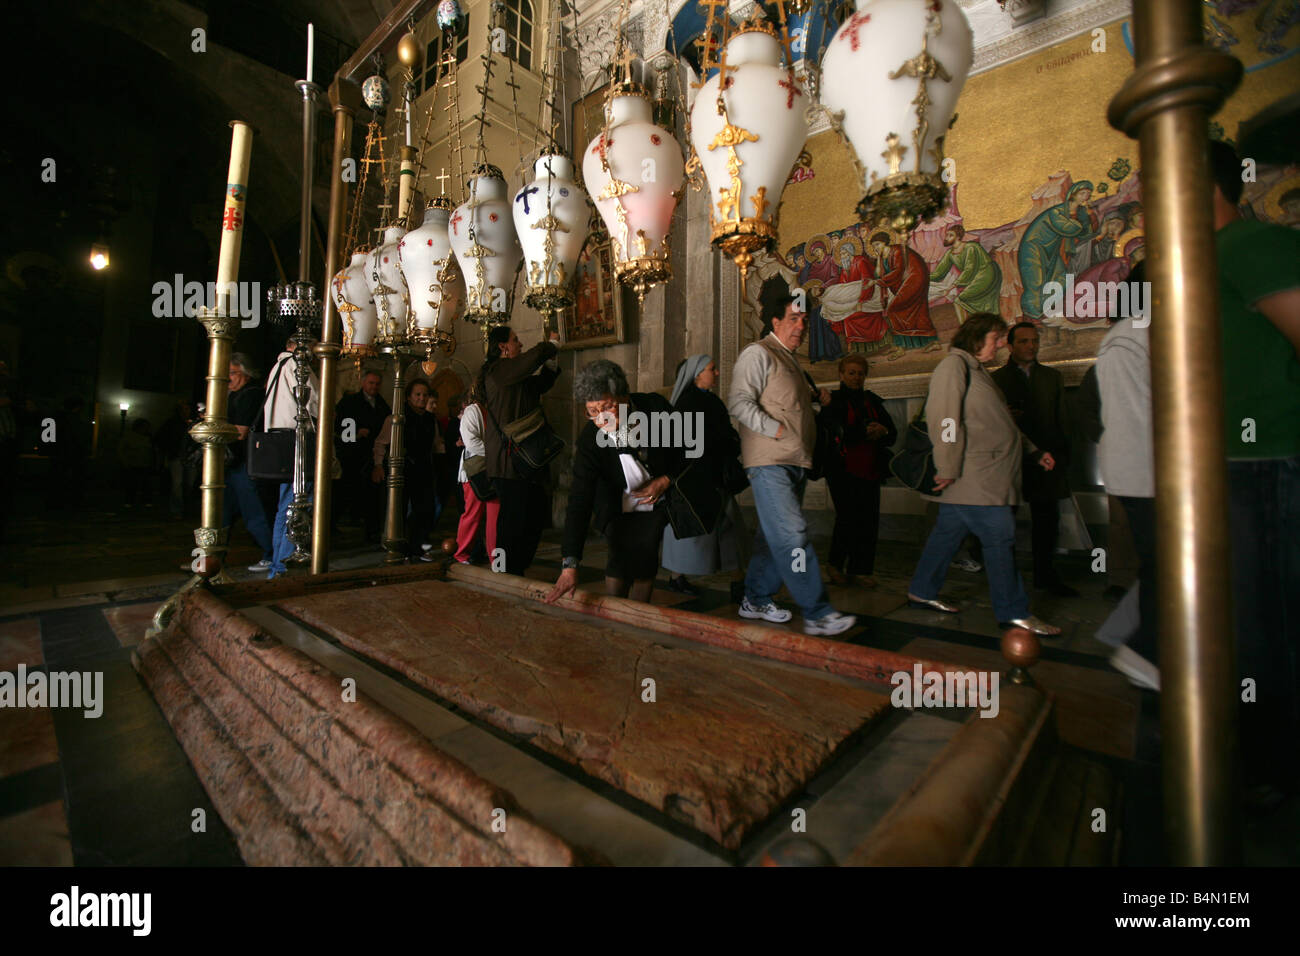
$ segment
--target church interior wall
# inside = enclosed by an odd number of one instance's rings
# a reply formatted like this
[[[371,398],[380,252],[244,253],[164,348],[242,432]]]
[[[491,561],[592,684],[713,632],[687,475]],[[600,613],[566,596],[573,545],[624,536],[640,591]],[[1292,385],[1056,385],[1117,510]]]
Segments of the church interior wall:
[[[957,118],[946,144],[952,188],[951,207],[932,223],[923,224],[911,235],[890,237],[919,253],[932,269],[944,254],[943,231],[957,223],[973,234],[1003,272],[999,311],[1011,324],[1027,317],[1021,307],[1022,280],[1015,251],[1029,224],[1046,208],[1063,200],[1071,185],[1086,180],[1094,184],[1093,203],[1101,218],[1141,208],[1138,144],[1109,126],[1104,111],[1132,70],[1132,21],[1126,16],[1097,25],[1080,20],[1080,33],[1036,51],[985,69],[969,78],[957,106]],[[751,340],[762,279],[779,272],[795,287],[809,282],[808,246],[819,239],[832,256],[847,245],[855,256],[868,239],[853,210],[861,192],[848,144],[820,118],[807,145],[803,173],[797,165],[781,201],[778,247],[758,264],[746,285],[737,351]],[[1279,89],[1300,89],[1300,58],[1294,37],[1282,41],[1257,29],[1255,13],[1235,5],[1209,4],[1206,31],[1217,31],[1218,44],[1246,62],[1244,84],[1213,121],[1229,137],[1235,136],[1237,124],[1275,99]],[[871,356],[867,386],[881,394],[896,424],[910,420],[921,404],[931,370],[947,351],[945,346],[915,353],[912,349]],[[1040,360],[1062,369],[1070,394],[1092,362],[1108,323],[1097,320],[1043,327]],[[1261,171],[1259,183],[1246,189],[1259,217],[1300,225],[1277,201],[1286,188],[1300,186],[1300,174],[1294,169]],[[1092,446],[1077,450],[1072,478],[1085,519],[1105,523]],[[961,322],[952,291],[930,282],[928,309],[940,342],[946,344]],[[805,341],[800,361],[818,383],[835,384],[837,359],[843,350],[862,348],[843,339],[815,356],[816,342]],[[916,510],[916,495],[886,487],[882,510],[904,515]],[[1139,239],[1125,271],[1141,258],[1142,230],[1129,219],[1120,240]],[[818,322],[820,302],[815,302],[810,323]],[[996,364],[1009,360],[1004,349]]]
[[[1067,22],[1078,32],[1024,54],[1003,33],[990,45],[1005,62],[993,62],[977,48],[977,72],[967,81],[947,144],[953,190],[951,207],[935,221],[890,241],[907,245],[932,269],[944,254],[944,230],[962,224],[1003,272],[998,309],[1009,322],[1022,320],[1017,245],[1031,221],[1083,179],[1094,184],[1093,205],[1102,217],[1141,208],[1138,146],[1106,123],[1105,106],[1132,70],[1131,21],[1124,15],[1099,23],[1080,16],[1080,4],[1065,4],[1034,29],[1041,35],[1061,35]],[[545,402],[548,415],[571,445],[586,420],[571,406],[572,377],[586,364],[605,357],[623,366],[633,389],[669,391],[678,361],[699,351],[714,354],[723,375],[719,391],[724,397],[738,352],[757,337],[757,291],[764,277],[780,272],[795,286],[806,282],[809,241],[821,237],[832,256],[846,246],[856,256],[870,237],[853,212],[860,190],[849,147],[822,117],[813,117],[813,133],[782,197],[777,247],[759,260],[742,290],[736,267],[709,246],[708,194],[686,189],[671,232],[674,278],[667,286],[653,289],[642,303],[623,290],[623,342],[561,351],[563,378]],[[484,136],[486,158],[504,171],[512,194],[531,172],[520,164],[536,146],[545,4],[535,3],[533,68],[515,67],[518,115],[506,97],[507,64],[497,56]],[[896,424],[911,420],[923,400],[929,376],[962,319],[951,287],[932,281],[927,306],[938,337],[934,347],[872,356],[868,386],[882,395]],[[1234,37],[1229,49],[1247,62],[1246,80],[1216,120],[1231,134],[1240,120],[1267,104],[1279,84],[1300,87],[1300,57],[1268,51],[1251,15],[1237,11],[1217,21]],[[575,50],[565,62],[566,89],[587,93],[585,102],[567,102],[561,138],[574,156],[597,131],[609,50]],[[457,72],[465,175],[473,163],[486,28],[487,0],[462,5],[470,14],[469,53]],[[1041,360],[1062,369],[1071,392],[1090,364],[1105,330],[1105,319],[1070,327],[1043,326]],[[438,194],[437,172],[455,169],[444,90],[417,99],[417,122],[434,99],[433,141],[428,146],[419,197]],[[1085,448],[1074,466],[1074,483],[1086,521],[1105,521],[1091,448]],[[457,353],[447,361],[466,383],[482,361],[482,332],[470,323],[459,322]],[[654,61],[662,11],[635,4],[628,34],[641,40],[644,60]],[[522,303],[519,280],[511,324],[527,347],[543,338],[543,317]],[[852,345],[842,340],[839,353],[813,356],[808,342],[800,359],[819,384],[836,385],[838,354]],[[882,507],[888,515],[923,515],[925,504],[909,491],[886,486]],[[602,35],[595,18],[613,13],[597,3],[585,10],[581,32]],[[568,456],[557,467],[556,515],[562,516]],[[806,504],[813,510],[831,507],[824,486],[815,482]],[[691,91],[692,70],[680,63],[681,89]],[[1124,238],[1142,237],[1142,226],[1126,220]],[[395,144],[400,133],[392,110],[387,131]],[[395,95],[402,85],[396,64],[389,75]]]

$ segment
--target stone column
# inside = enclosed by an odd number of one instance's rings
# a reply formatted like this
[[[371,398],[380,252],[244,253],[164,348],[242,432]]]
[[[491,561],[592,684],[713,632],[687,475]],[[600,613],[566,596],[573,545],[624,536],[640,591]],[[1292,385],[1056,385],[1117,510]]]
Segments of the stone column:
[[[715,289],[718,273],[718,256],[710,246],[709,233],[708,194],[704,189],[697,191],[687,186],[684,200],[685,214],[682,245],[685,255],[684,287],[685,291],[685,355],[709,353],[721,364],[717,351],[717,333]]]
[[[666,303],[665,284],[659,284],[649,291],[640,305],[637,321],[637,354],[636,381],[631,386],[638,391],[652,391],[664,385],[665,367],[665,343]],[[625,299],[625,304],[635,304],[635,297],[629,294],[630,303]]]

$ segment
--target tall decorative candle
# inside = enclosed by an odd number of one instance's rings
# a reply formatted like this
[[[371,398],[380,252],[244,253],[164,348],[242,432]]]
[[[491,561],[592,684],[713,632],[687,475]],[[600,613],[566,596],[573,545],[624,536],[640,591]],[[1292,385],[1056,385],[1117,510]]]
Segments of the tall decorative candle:
[[[313,24],[309,22],[308,26],[307,41],[307,67],[306,78],[307,82],[312,82],[313,78],[314,56],[314,29]]]

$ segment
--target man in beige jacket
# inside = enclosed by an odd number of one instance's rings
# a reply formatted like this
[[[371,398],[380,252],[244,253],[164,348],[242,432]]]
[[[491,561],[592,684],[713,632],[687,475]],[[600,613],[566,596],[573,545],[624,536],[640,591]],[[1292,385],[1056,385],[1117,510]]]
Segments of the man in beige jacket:
[[[1057,635],[1061,630],[1030,615],[1027,595],[1014,563],[1015,507],[1020,502],[1022,457],[1028,453],[1040,467],[1050,471],[1056,464],[1050,453],[1041,451],[1017,428],[1002,393],[982,364],[993,360],[1006,338],[1006,322],[990,312],[969,316],[952,341],[949,355],[940,362],[932,376],[924,412],[936,470],[935,494],[926,496],[939,501],[939,515],[917,565],[908,595],[911,605],[955,614],[959,609],[938,599],[950,563],[968,532],[981,539],[995,617],[1002,627],[1021,627],[1044,635]]]
[[[781,623],[790,620],[792,613],[775,605],[773,596],[783,582],[803,613],[805,633],[826,636],[839,634],[854,626],[855,617],[834,611],[829,602],[801,507],[816,438],[812,391],[795,355],[807,329],[807,315],[784,288],[774,294],[764,289],[762,318],[771,332],[742,352],[734,366],[728,408],[739,424],[742,460],[753,491],[759,524],[745,582],[746,595],[738,612],[741,617]]]

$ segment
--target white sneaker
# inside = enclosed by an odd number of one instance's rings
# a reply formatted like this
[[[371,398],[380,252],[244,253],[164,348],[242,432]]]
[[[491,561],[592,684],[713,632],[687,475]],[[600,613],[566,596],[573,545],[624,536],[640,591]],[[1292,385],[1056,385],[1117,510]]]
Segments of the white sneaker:
[[[812,620],[805,620],[803,629],[805,634],[819,636],[827,636],[840,634],[854,626],[856,622],[856,616],[832,611],[820,619]]]
[[[982,564],[968,557],[961,557],[951,562],[951,567],[971,573],[979,573],[983,568]]]
[[[1127,646],[1121,646],[1108,658],[1111,666],[1128,678],[1131,683],[1137,686],[1160,692],[1160,679],[1158,667]]]
[[[262,559],[256,564],[247,567],[250,572],[267,572],[271,567],[271,562],[265,559]]]
[[[740,617],[750,619],[759,619],[774,623],[784,623],[790,621],[793,615],[791,611],[780,608],[771,601],[761,606],[756,606],[750,603],[747,597],[742,602],[738,611]]]

